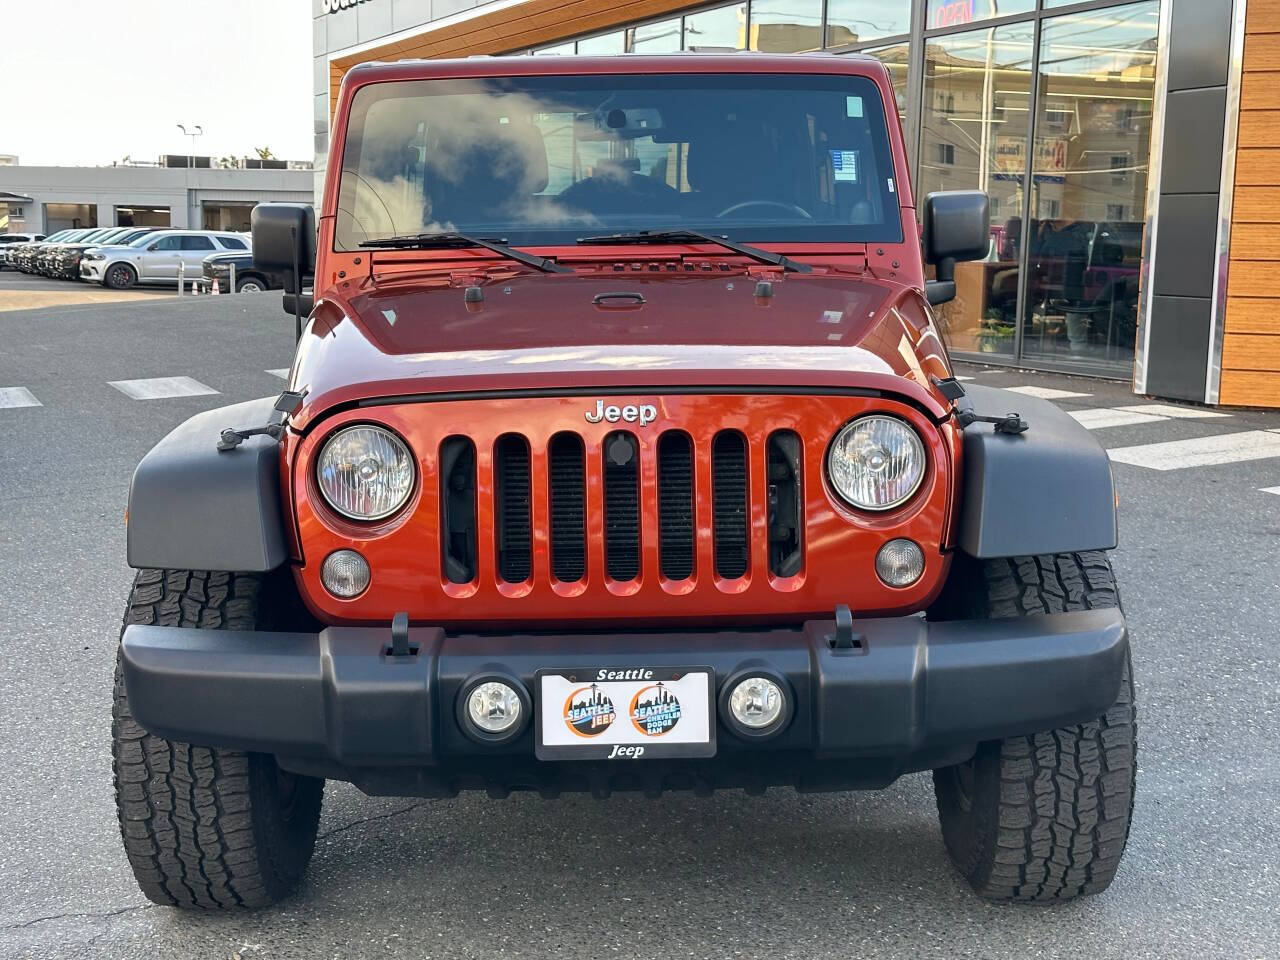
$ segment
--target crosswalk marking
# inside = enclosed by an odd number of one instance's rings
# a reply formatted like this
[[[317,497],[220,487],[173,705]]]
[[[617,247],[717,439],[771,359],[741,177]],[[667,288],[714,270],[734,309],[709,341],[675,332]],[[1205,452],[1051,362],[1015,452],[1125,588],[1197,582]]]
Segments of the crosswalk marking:
[[[1009,391],[1040,399],[1054,400],[1059,399],[1088,397],[1092,394],[1026,385],[1007,388]]]
[[[1119,410],[1152,415],[1163,418],[1194,419],[1230,418],[1231,414],[1195,407],[1166,404],[1152,403],[1120,407]]]
[[[7,408],[32,407],[42,406],[41,402],[34,396],[28,388],[22,387],[0,387],[0,409]]]
[[[1076,419],[1082,425],[1091,430],[1163,421],[1168,418],[1161,416],[1133,411],[1128,409],[1093,408],[1084,410],[1069,411],[1069,415]]]
[[[1111,461],[1164,471],[1280,457],[1280,432],[1253,430],[1213,436],[1109,449]]]
[[[1280,486],[1277,487],[1259,488],[1259,492],[1280,495]]]
[[[264,372],[269,374],[287,380],[290,370],[289,368],[278,368],[276,369],[269,369]]]
[[[216,390],[190,377],[179,376],[117,381],[112,381],[108,384],[132,399],[145,400],[210,395],[217,394]]]

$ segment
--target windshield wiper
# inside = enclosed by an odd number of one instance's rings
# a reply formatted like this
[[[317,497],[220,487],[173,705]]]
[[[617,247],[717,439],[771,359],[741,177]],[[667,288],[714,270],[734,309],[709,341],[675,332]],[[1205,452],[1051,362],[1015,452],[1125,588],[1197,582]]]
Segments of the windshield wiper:
[[[391,237],[360,242],[360,246],[366,248],[397,249],[423,249],[457,247],[477,247],[485,249],[544,272],[555,273],[572,273],[572,269],[558,265],[552,260],[522,252],[501,241],[454,232],[435,232]]]
[[[779,266],[786,270],[808,274],[813,269],[810,265],[792,260],[786,256],[729,240],[724,237],[689,229],[680,228],[652,231],[640,231],[578,238],[577,243],[581,245],[594,244],[645,244],[668,243],[693,240],[717,245],[759,262]]]

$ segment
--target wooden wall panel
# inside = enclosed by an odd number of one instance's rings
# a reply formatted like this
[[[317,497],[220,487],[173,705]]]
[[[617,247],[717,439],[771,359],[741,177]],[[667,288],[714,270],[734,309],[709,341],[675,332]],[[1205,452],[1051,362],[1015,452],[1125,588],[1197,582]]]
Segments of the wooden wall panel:
[[[1249,0],[1244,50],[1227,295],[1223,321],[1223,350],[1219,400],[1223,405],[1280,406],[1280,0]]]

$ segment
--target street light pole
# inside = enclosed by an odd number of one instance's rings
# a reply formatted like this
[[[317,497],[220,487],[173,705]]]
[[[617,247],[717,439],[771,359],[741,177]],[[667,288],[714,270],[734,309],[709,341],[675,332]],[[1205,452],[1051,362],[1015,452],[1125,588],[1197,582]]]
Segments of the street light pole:
[[[188,130],[186,125],[180,123],[176,126],[182,131],[183,135],[191,138],[191,151],[188,156],[188,169],[193,168],[194,164],[195,139],[203,134],[203,130],[201,125],[196,124],[192,125],[192,129]]]
[[[194,167],[194,154],[196,138],[203,135],[203,127],[198,124],[193,124],[191,130],[187,129],[186,125],[178,122],[177,126],[183,134],[191,139],[191,148],[188,158],[187,194],[185,203],[187,208],[186,217],[189,227],[191,218],[191,172]]]

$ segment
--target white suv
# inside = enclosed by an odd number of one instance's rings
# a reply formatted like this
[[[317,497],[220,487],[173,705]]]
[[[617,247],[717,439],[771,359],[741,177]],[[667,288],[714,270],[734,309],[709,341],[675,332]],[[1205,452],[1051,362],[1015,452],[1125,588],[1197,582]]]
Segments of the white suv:
[[[148,234],[126,246],[102,246],[86,253],[80,264],[80,278],[115,289],[124,289],[137,284],[160,285],[176,285],[181,277],[187,282],[201,277],[203,259],[211,254],[224,251],[247,252],[250,248],[248,238],[230,231],[167,230]]]

